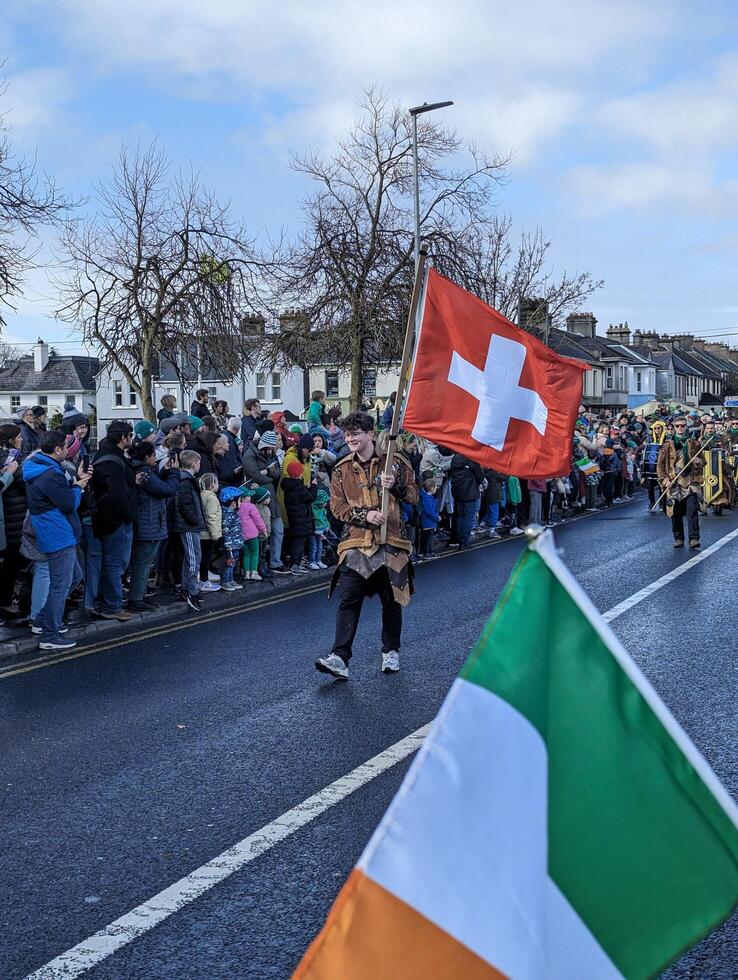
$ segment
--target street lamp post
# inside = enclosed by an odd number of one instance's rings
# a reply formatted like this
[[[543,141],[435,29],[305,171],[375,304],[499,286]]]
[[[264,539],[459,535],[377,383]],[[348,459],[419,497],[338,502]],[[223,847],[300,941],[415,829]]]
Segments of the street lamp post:
[[[453,100],[429,104],[427,103],[409,109],[413,122],[413,153],[414,175],[414,216],[415,220],[414,235],[414,255],[416,270],[418,265],[420,248],[420,212],[419,189],[418,145],[417,136],[417,119],[418,115],[454,105]]]

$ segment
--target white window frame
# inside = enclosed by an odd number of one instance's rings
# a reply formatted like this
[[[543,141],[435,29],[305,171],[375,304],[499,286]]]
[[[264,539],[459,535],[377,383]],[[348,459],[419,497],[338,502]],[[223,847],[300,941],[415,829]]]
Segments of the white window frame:
[[[635,372],[636,384],[636,390],[639,394],[642,390],[642,373],[639,369]]]
[[[113,382],[113,407],[118,408],[123,408],[123,385],[122,381],[116,381]]]
[[[37,404],[42,407],[48,408],[48,395],[39,395],[37,400]]]
[[[372,398],[376,397],[377,371],[374,369],[365,369],[362,375],[362,395]],[[370,378],[373,379],[371,383],[371,390],[368,389],[368,385],[367,383]]]
[[[271,387],[272,401],[281,401],[281,372],[272,372],[271,379]]]
[[[614,369],[612,365],[607,365],[605,374],[606,378],[606,390],[614,390]]]
[[[20,408],[21,404],[21,395],[10,395],[10,409],[13,414]]]
[[[267,401],[266,395],[267,377],[265,372],[257,372],[255,376],[255,396],[259,402]]]
[[[133,386],[129,384],[129,407],[137,407],[138,404],[137,399],[137,394]]]

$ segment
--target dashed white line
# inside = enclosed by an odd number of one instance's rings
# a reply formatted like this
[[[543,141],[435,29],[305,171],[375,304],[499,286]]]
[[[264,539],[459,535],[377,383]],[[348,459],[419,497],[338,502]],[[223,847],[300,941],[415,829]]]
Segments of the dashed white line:
[[[25,980],[73,980],[189,904],[341,801],[416,751],[422,743],[430,727],[430,722],[386,749],[181,879],[88,938],[55,958],[27,976]],[[738,537],[738,527],[682,564],[624,600],[603,614],[604,621],[611,622],[670,583]]]

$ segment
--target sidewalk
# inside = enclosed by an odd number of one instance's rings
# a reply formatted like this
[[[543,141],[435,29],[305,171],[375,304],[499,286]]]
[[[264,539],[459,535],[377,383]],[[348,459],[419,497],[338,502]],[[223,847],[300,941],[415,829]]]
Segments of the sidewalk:
[[[205,621],[214,614],[229,610],[248,610],[249,606],[275,595],[285,595],[293,592],[300,593],[307,587],[323,586],[327,590],[334,568],[323,571],[315,571],[299,576],[275,576],[274,580],[247,584],[238,592],[213,592],[202,597],[202,613],[193,613],[184,603],[173,598],[168,590],[163,590],[153,601],[158,604],[158,609],[143,613],[134,613],[129,621],[124,623],[114,620],[90,619],[84,610],[73,610],[66,618],[70,625],[69,637],[77,641],[77,650],[109,640],[143,634],[153,627],[160,627],[184,619],[194,624]],[[9,621],[0,630],[0,662],[5,668],[17,659],[17,666],[22,666],[24,658],[29,654],[44,654],[38,648],[38,636],[31,634],[27,624],[14,625]],[[631,500],[592,512],[576,513],[557,522],[554,526],[593,517],[645,499],[645,495],[639,493]],[[490,540],[483,537],[474,539],[471,548],[477,548],[519,539],[503,529],[499,538]],[[458,554],[457,550],[444,544],[437,557]],[[48,658],[53,659],[59,654],[49,651]]]

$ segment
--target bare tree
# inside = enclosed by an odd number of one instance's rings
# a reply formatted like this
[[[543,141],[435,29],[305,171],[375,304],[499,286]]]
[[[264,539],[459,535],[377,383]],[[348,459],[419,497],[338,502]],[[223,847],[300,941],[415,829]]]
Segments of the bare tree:
[[[0,370],[4,370],[20,358],[21,354],[20,348],[14,346],[4,341],[0,341]]]
[[[60,284],[63,300],[57,317],[80,328],[85,339],[100,346],[103,366],[117,368],[139,396],[144,416],[153,420],[152,381],[160,358],[166,358],[180,374],[183,360],[208,364],[225,381],[235,376],[254,355],[254,336],[243,324],[247,313],[259,306],[260,270],[264,265],[243,225],[232,218],[229,205],[218,202],[214,194],[202,187],[196,174],[174,176],[162,151],[154,144],[145,151],[122,151],[111,180],[98,188],[99,210],[94,217],[69,227],[62,245],[61,261],[66,270]]]
[[[0,112],[0,327],[6,325],[2,309],[13,308],[13,299],[21,290],[24,272],[34,258],[29,244],[37,232],[40,225],[58,222],[72,205],[71,200],[61,193],[49,176],[38,173],[36,160],[13,156],[6,120],[7,112]],[[4,103],[7,92],[7,83],[0,78],[0,104]]]
[[[556,275],[549,263],[550,242],[539,228],[533,233],[522,233],[516,244],[513,238],[511,215],[492,215],[489,221],[468,230],[462,241],[457,239],[454,249],[446,249],[435,255],[435,263],[439,270],[482,299],[512,321],[517,321],[520,302],[533,297],[539,298],[542,316],[547,314],[554,326],[561,324],[566,316],[604,284],[602,280],[595,280],[589,272]],[[534,315],[530,318],[535,323],[540,318]]]
[[[407,111],[371,88],[364,93],[357,122],[328,155],[313,151],[293,161],[293,169],[315,181],[316,189],[301,205],[306,226],[283,269],[279,284],[286,304],[301,308],[304,314],[287,329],[268,336],[262,352],[266,360],[276,363],[280,357],[297,364],[326,362],[350,367],[352,407],[361,403],[363,369],[395,359],[401,349],[414,271],[413,255],[412,158],[411,128]],[[422,197],[421,214],[423,236],[433,250],[449,251],[490,211],[496,186],[505,178],[506,159],[466,147],[452,131],[421,115],[417,129]]]

